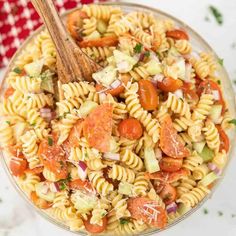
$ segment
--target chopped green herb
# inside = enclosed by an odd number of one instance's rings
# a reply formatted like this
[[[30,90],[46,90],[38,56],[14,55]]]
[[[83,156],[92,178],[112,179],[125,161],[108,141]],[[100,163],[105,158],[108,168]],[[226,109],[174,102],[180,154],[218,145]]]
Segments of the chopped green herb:
[[[205,207],[203,211],[205,213],[203,214],[208,214],[209,213],[207,209]]]
[[[218,215],[221,216],[223,216],[223,212],[222,211],[218,211]]]
[[[106,214],[108,213],[104,212],[100,215],[103,217],[107,215]]]
[[[6,123],[10,125],[11,124],[10,121],[6,121]]]
[[[51,146],[53,145],[53,141],[51,137],[48,137],[48,145]]]
[[[69,38],[66,38],[65,41],[69,41]]]
[[[137,53],[141,53],[143,45],[141,44],[137,44],[134,48],[134,52]]]
[[[22,72],[22,70],[18,67],[17,67],[13,69],[13,73],[14,72],[18,74],[21,74]]]
[[[146,56],[144,57],[150,57],[150,51],[145,51],[144,55]]]
[[[64,114],[59,116],[59,117],[57,118],[62,119],[67,117],[65,116],[71,112],[65,112]]]
[[[231,119],[233,120],[229,121],[230,124],[234,124],[236,127],[236,119]]]
[[[210,11],[215,18],[217,23],[220,25],[224,24],[223,23],[223,16],[219,10],[215,7],[211,5],[210,4],[209,9]]]
[[[224,59],[219,58],[218,61],[218,62],[222,67],[224,63]]]
[[[65,179],[59,180],[58,182],[60,190],[64,190],[67,189],[67,184],[71,181],[71,177],[69,174],[68,177]]]
[[[123,225],[128,224],[130,222],[128,221],[130,220],[126,219],[121,218],[120,220],[120,224]]]
[[[63,181],[62,184],[61,182],[59,186],[60,190],[64,190],[68,187],[67,186]]]
[[[232,218],[236,217],[236,214],[232,214],[231,216]]]
[[[221,81],[219,80],[217,80],[217,82],[220,86],[221,85]]]
[[[31,126],[35,126],[36,124],[36,122],[34,122],[29,125]]]

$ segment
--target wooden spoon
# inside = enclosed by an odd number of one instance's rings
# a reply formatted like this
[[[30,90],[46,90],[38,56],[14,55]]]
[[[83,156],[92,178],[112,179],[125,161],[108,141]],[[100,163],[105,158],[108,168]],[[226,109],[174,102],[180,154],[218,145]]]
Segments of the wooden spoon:
[[[55,45],[57,52],[57,64],[58,74],[59,80],[63,83],[67,83],[71,81],[82,80],[92,81],[92,74],[93,73],[103,68],[84,53],[82,51],[78,45],[76,44],[67,31],[62,21],[57,12],[52,0],[31,0],[31,1],[39,15],[40,15],[44,23],[48,30]]]

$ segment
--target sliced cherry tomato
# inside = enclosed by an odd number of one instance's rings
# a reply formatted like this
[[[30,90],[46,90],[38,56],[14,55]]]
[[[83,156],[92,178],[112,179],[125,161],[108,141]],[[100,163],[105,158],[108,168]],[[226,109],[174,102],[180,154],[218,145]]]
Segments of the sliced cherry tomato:
[[[124,85],[119,85],[121,86],[116,87],[118,88],[110,89],[106,90],[106,88],[100,84],[96,84],[96,91],[100,91],[105,90],[103,91],[107,94],[111,94],[113,96],[117,96],[121,94],[123,91],[124,93],[125,88],[124,86],[125,84],[126,86],[131,77],[129,74],[122,74],[121,76],[121,80]]]
[[[157,84],[158,88],[165,92],[174,92],[180,88],[183,84],[183,82],[182,81],[178,79],[174,79],[170,77],[167,77],[163,79],[162,82],[157,81]]]
[[[227,135],[220,125],[216,125],[216,127],[218,130],[220,138],[220,153],[223,150],[227,151],[226,152],[226,154],[229,150],[230,144],[229,139]]]
[[[31,169],[27,169],[25,172],[38,175],[39,173],[40,175],[43,171],[44,167],[38,167]]]
[[[89,216],[88,219],[83,221],[84,223],[85,229],[90,233],[95,234],[100,233],[106,230],[107,226],[107,218],[106,216],[102,218],[102,224],[101,226],[96,224],[91,224],[90,222],[91,216]]]
[[[210,94],[211,94],[213,90],[218,91],[219,95],[219,101],[215,102],[218,104],[222,105],[222,114],[224,114],[226,106],[225,107],[225,102],[223,98],[222,92],[220,86],[215,82],[211,80],[206,80],[202,81],[198,87],[198,88],[197,92],[199,96],[204,92]]]
[[[110,149],[110,144],[112,129],[112,116],[113,108],[111,104],[106,103],[98,106],[91,112],[85,120],[84,122],[83,129],[84,136],[85,136],[90,146],[95,148],[102,152],[108,152]]]
[[[173,183],[179,180],[187,178],[190,174],[190,171],[186,169],[179,169],[181,170],[172,173],[170,172],[165,172],[161,171],[157,172],[150,174],[152,173],[146,173],[146,175],[145,175],[147,179],[152,179],[160,181],[164,183]]]
[[[4,93],[4,98],[6,99],[10,96],[15,92],[15,89],[11,87],[9,87],[9,89],[8,87]]]
[[[55,136],[51,136],[46,139],[42,140],[39,146],[38,153],[39,156],[41,161],[45,167],[46,167],[55,174],[57,178],[62,179],[66,179],[68,174],[65,154],[61,146],[57,145],[57,140]]]
[[[96,39],[84,40],[80,42],[79,43],[79,47],[83,48],[90,47],[106,47],[117,46],[118,42],[118,37],[116,36],[109,36],[105,37]]]
[[[190,154],[188,149],[184,146],[174,127],[170,116],[167,116],[164,120],[161,125],[160,138],[160,147],[165,154],[170,157],[177,158],[182,158],[186,157]]]
[[[181,169],[183,163],[183,159],[179,159],[168,157],[163,157],[160,161],[160,168],[162,171],[171,172],[175,172]]]
[[[81,138],[83,129],[83,121],[85,120],[81,119],[79,120],[78,120],[76,124],[73,127],[70,132],[68,139],[69,143],[72,146],[70,147],[75,147],[79,145],[78,142],[79,139]]]
[[[76,10],[68,15],[67,20],[67,27],[72,37],[78,40],[82,40],[81,30],[83,25],[83,19],[89,18],[88,17],[88,15],[84,12],[80,10]]]
[[[137,119],[133,118],[129,118],[124,120],[119,123],[118,128],[119,133],[121,136],[131,140],[135,140],[140,138],[141,137],[143,133],[143,129],[141,124]]]
[[[176,188],[169,184],[166,184],[162,190],[160,194],[160,196],[163,200],[166,205],[168,205],[175,201],[176,199],[177,193]]]
[[[15,158],[15,159],[13,158],[10,162],[10,169],[11,171],[14,176],[19,176],[23,175],[25,171],[27,168],[27,161],[23,158]]]
[[[168,31],[166,33],[166,36],[177,40],[182,40],[180,39],[185,40],[189,40],[189,36],[188,35],[185,31],[181,30],[177,30],[178,29],[174,30]]]
[[[81,179],[76,179],[72,181],[69,184],[70,188],[74,190],[84,190],[89,192],[93,192],[94,190],[94,189],[89,181],[85,180],[86,181],[82,181]]]
[[[200,100],[199,99],[199,97],[194,89],[191,88],[191,83],[188,83],[184,82],[182,87],[181,89],[183,90],[185,97],[188,97],[186,98],[196,101]]]
[[[128,199],[128,209],[131,215],[131,217],[137,220],[141,220],[156,227],[161,229],[165,228],[165,227],[167,223],[167,216],[166,212],[163,208],[159,206],[158,202],[148,199],[150,198],[142,197],[138,197],[136,198],[132,198]],[[152,217],[152,216],[156,214],[156,217]]]
[[[159,100],[158,96],[157,91],[152,83],[148,80],[141,80],[137,83],[139,84],[139,89],[138,91],[140,102],[142,106],[145,110],[154,110],[157,108],[159,101]]]
[[[52,205],[52,203],[50,203],[47,201],[43,199],[38,197],[35,191],[33,193],[32,191],[30,197],[32,201],[34,204],[35,205],[39,208],[42,209],[47,209],[51,207]]]

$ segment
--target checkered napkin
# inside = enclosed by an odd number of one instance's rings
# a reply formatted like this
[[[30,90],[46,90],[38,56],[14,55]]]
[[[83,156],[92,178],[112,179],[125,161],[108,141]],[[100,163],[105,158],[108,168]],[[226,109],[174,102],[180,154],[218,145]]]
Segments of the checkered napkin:
[[[42,24],[42,22],[39,17],[34,8],[29,0],[0,0],[0,68],[6,66],[11,58],[14,54],[17,49],[28,36],[37,28]],[[86,4],[96,2],[103,2],[107,0],[54,0],[55,4],[57,7],[60,13],[62,13],[67,10],[75,7],[80,4]]]

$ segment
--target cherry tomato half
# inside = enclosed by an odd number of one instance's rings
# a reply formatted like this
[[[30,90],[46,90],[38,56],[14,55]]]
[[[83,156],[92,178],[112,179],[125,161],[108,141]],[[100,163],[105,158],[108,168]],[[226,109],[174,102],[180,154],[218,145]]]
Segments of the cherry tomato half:
[[[156,90],[153,84],[148,80],[141,80],[137,83],[139,84],[139,88],[138,93],[140,101],[141,104],[144,109],[149,111],[154,110],[157,108],[159,101],[158,95]]]
[[[11,87],[9,87],[9,89],[8,87],[4,93],[4,98],[6,99],[14,93],[15,89]]]
[[[179,30],[175,29],[177,30],[168,31],[166,32],[166,36],[177,40],[181,40],[181,39],[185,40],[189,40],[189,36],[188,35],[185,31],[181,30]]]
[[[163,200],[166,205],[168,205],[175,201],[176,199],[177,193],[176,188],[169,184],[166,184],[162,190],[160,194],[160,196]]]
[[[119,123],[118,128],[119,134],[123,137],[133,140],[138,139],[142,136],[143,132],[143,129],[141,124],[137,119],[133,118],[129,118],[124,120]]]
[[[38,197],[36,193],[37,192],[31,192],[30,197],[32,201],[34,204],[35,205],[39,208],[42,209],[47,209],[51,207],[52,205],[52,203],[50,203],[47,201],[43,199]]]
[[[157,84],[158,88],[165,92],[174,92],[180,88],[183,84],[183,82],[182,81],[178,79],[174,79],[170,77],[167,77],[162,80],[164,81],[159,82],[158,80]]]
[[[91,224],[90,221],[91,217],[92,216],[88,217],[88,219],[83,221],[84,223],[84,225],[87,231],[93,234],[101,233],[102,232],[106,230],[107,226],[107,218],[106,216],[102,218],[102,224],[101,226],[96,224]]]
[[[168,157],[163,157],[160,161],[160,168],[162,171],[171,172],[175,172],[181,169],[183,163],[183,159],[179,159]]]
[[[27,161],[23,158],[19,158],[15,159],[12,159],[10,162],[10,169],[13,175],[15,176],[19,176],[23,175],[25,171],[27,168]]]
[[[180,88],[183,90],[184,94],[185,97],[192,100],[197,101],[198,101],[199,97],[196,92],[195,89],[191,88],[192,84],[191,86],[191,83],[188,83],[184,82],[182,87]]]
[[[74,190],[84,190],[88,192],[91,192],[95,190],[93,188],[89,181],[85,180],[86,181],[82,181],[81,179],[76,179],[72,181],[69,184],[70,188]]]

